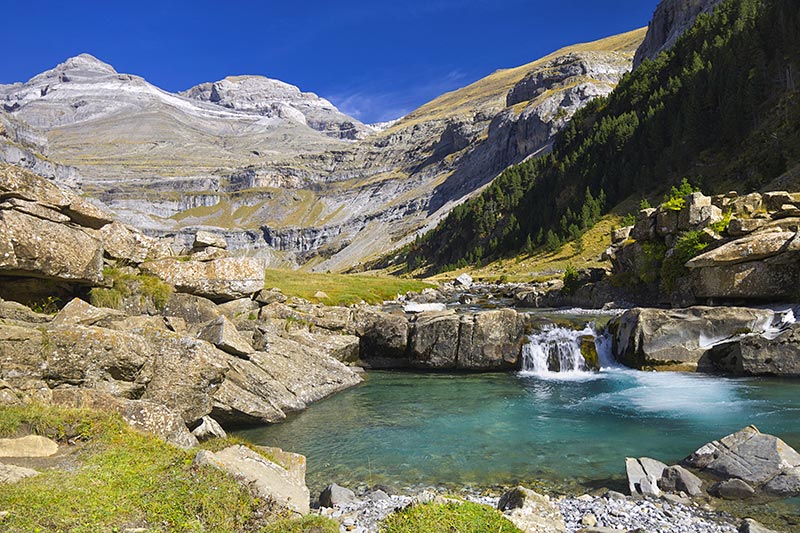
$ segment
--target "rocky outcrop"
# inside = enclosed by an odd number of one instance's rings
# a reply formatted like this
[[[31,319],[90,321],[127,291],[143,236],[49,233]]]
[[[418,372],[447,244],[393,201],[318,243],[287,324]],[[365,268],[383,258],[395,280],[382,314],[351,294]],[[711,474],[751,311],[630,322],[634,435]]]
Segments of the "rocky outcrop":
[[[685,459],[685,464],[721,479],[726,485],[722,485],[722,491],[728,490],[729,496],[734,494],[731,481],[741,485],[743,490],[738,491],[751,495],[757,492],[762,495],[784,498],[800,495],[800,454],[780,439],[774,436],[760,433],[753,425],[703,446]]]
[[[792,324],[783,331],[774,336],[766,336],[754,335],[744,336],[732,341],[719,344],[711,348],[708,353],[708,360],[715,370],[728,374],[794,377],[800,377],[800,325]]]
[[[357,374],[327,354],[328,347],[322,342],[299,343],[291,338],[281,325],[262,324],[271,341],[258,352],[246,348],[247,360],[217,348],[214,344],[192,337],[190,330],[218,332],[221,314],[211,318],[210,322],[190,324],[183,320],[185,331],[171,331],[167,325],[176,323],[156,317],[131,317],[118,311],[97,308],[77,301],[69,304],[52,321],[31,323],[13,319],[0,319],[0,398],[11,403],[34,401],[80,407],[100,408],[116,412],[136,427],[155,433],[178,445],[190,446],[197,441],[186,429],[201,424],[208,415],[225,424],[274,422],[328,395],[361,382]],[[230,351],[247,341],[248,330],[239,331],[231,322],[225,322],[226,333],[211,339]],[[189,322],[203,318],[198,314],[188,313]]]
[[[439,311],[418,313],[410,319],[400,315],[360,311],[357,315],[357,329],[361,339],[361,359],[370,367],[383,368],[459,369],[474,371],[501,371],[519,368],[522,345],[525,341],[526,319],[512,308],[459,315],[452,311]]]
[[[198,229],[224,235],[232,252],[244,248],[268,262],[298,264],[320,256],[315,270],[342,270],[381,255],[403,244],[422,228],[441,219],[454,206],[512,164],[549,149],[553,137],[576,111],[596,97],[607,95],[630,66],[634,50],[645,34],[639,30],[609,39],[569,47],[530,64],[500,72],[436,100],[378,132],[341,113],[326,100],[283,83],[256,76],[239,76],[197,86],[179,95],[160,90],[139,77],[116,72],[114,68],[84,53],[26,82],[0,87],[0,101],[13,120],[45,131],[52,160],[75,165],[86,175],[84,190],[110,207],[122,220],[155,236],[174,236],[187,246]],[[218,259],[226,255],[214,246],[197,253],[196,261]],[[130,131],[142,137],[131,144]]]
[[[194,464],[202,466],[210,466],[228,473],[252,490],[265,501],[275,501],[279,506],[300,514],[307,514],[310,510],[310,495],[305,483],[305,457],[292,453],[293,459],[285,466],[269,458],[270,453],[266,450],[263,454],[241,445],[234,445],[217,452],[200,450],[195,457]]]
[[[179,291],[221,301],[233,300],[253,295],[264,288],[264,264],[260,260],[248,258],[225,258],[204,262],[167,259],[145,263],[143,269],[175,286]]]
[[[197,85],[179,94],[189,98],[212,103],[226,108],[267,117],[288,120],[304,125],[337,139],[358,140],[375,131],[359,121],[340,112],[327,100],[312,93],[301,92],[299,88],[280,81],[259,76],[231,76],[216,82]]]
[[[610,322],[609,330],[613,332],[614,353],[618,360],[628,366],[636,368],[679,366],[690,369],[714,370],[707,358],[707,353],[714,344],[747,333],[763,333],[773,321],[773,311],[763,309],[728,307],[692,307],[685,309],[673,310],[642,308],[628,310]]]
[[[693,25],[696,18],[699,14],[710,11],[722,0],[663,0],[658,6],[649,25],[645,39],[637,50],[634,60],[634,69],[645,60],[655,58],[659,53],[672,47],[679,38],[684,33]]]

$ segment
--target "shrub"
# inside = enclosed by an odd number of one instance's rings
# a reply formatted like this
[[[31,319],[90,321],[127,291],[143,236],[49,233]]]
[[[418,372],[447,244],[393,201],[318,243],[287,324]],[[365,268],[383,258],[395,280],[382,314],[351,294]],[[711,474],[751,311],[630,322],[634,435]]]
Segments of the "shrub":
[[[565,270],[563,278],[564,285],[564,289],[563,289],[566,294],[572,294],[579,288],[580,284],[580,276],[577,270],[572,265],[568,265]]]
[[[727,210],[723,215],[723,219],[711,225],[708,227],[718,234],[722,234],[726,232],[730,224],[732,216],[731,210]]]
[[[660,271],[661,278],[665,288],[669,293],[673,290],[675,282],[689,271],[684,264],[698,255],[708,246],[708,243],[702,242],[700,231],[689,231],[682,234],[677,240],[673,249],[673,253],[663,261]]]
[[[669,194],[665,196],[663,206],[666,209],[676,211],[680,211],[685,205],[685,197],[690,194],[701,191],[700,189],[691,185],[685,177],[679,187],[672,186]]]

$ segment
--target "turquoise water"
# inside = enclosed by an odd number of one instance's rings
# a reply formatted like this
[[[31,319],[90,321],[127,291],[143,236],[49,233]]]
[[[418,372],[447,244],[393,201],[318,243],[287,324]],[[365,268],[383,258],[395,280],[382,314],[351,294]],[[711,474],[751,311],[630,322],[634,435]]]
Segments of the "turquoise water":
[[[613,368],[597,374],[579,373],[568,376],[507,374],[482,375],[369,372],[365,383],[321,402],[279,424],[247,430],[239,434],[258,443],[292,450],[308,456],[308,484],[314,491],[331,482],[349,485],[384,483],[400,488],[424,485],[485,487],[542,481],[564,486],[579,480],[589,486],[614,486],[624,475],[625,456],[650,456],[671,463],[679,460],[707,442],[751,424],[766,432],[778,435],[795,447],[800,448],[800,382],[762,379],[729,379],[692,374],[650,373]]]

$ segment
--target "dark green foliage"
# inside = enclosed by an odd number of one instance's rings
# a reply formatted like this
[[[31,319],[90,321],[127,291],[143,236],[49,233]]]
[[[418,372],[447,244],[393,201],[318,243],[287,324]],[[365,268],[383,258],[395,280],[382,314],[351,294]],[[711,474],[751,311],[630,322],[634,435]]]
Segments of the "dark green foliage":
[[[572,294],[577,290],[580,285],[580,276],[577,270],[570,264],[565,270],[564,277],[563,276],[564,287],[563,289],[566,294]]]
[[[685,266],[686,262],[700,254],[709,245],[701,239],[701,233],[697,231],[690,231],[681,235],[676,242],[672,254],[663,260],[660,270],[661,279],[667,292],[671,292],[674,287],[675,282],[682,276],[687,274],[688,270]]]
[[[431,271],[470,260],[470,252],[481,246],[481,261],[517,253],[531,244],[556,251],[566,239],[574,239],[595,223],[605,210],[634,194],[641,196],[679,184],[678,180],[686,176],[712,193],[732,182],[744,194],[784,172],[788,163],[800,160],[800,111],[798,89],[800,71],[800,5],[794,0],[726,0],[711,14],[700,15],[694,27],[679,40],[676,46],[626,76],[609,98],[594,100],[576,115],[556,140],[552,153],[507,169],[480,196],[457,207],[438,227],[405,250],[408,264],[428,266]]]

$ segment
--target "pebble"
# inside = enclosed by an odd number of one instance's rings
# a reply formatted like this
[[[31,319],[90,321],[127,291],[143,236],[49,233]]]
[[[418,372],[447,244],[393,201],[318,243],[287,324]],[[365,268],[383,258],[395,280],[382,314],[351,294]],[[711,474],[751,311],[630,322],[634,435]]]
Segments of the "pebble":
[[[568,531],[572,533],[584,530],[591,531],[603,531],[665,533],[737,533],[738,521],[728,515],[690,503],[686,504],[672,500],[633,499],[618,493],[609,493],[601,496],[562,497],[554,502],[561,512]],[[380,522],[392,513],[414,503],[448,501],[436,489],[417,490],[413,496],[389,494],[382,490],[360,491],[358,501],[348,502],[334,509],[320,508],[320,514],[336,519],[341,523],[340,531],[354,533],[378,533]],[[466,492],[458,495],[468,501],[496,507],[499,497],[475,492]]]

